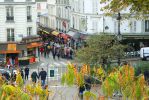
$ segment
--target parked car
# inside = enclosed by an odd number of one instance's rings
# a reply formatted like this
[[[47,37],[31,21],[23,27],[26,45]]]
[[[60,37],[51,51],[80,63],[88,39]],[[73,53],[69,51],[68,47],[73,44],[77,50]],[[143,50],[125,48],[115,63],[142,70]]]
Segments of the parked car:
[[[140,49],[140,56],[142,60],[149,60],[149,47],[144,47]]]

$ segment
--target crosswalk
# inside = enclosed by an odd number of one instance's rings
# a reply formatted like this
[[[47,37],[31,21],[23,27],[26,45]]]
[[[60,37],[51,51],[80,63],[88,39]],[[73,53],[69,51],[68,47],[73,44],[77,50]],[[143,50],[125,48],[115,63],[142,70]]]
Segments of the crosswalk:
[[[48,64],[53,66],[60,67],[66,67],[67,66],[69,61],[65,59],[64,59],[61,58],[60,60],[56,59],[54,60],[51,54],[49,56],[51,57],[47,58],[42,57],[40,58],[43,63],[42,63],[44,66]]]
[[[61,67],[66,67],[68,65],[68,61],[53,61],[47,60],[49,61],[43,61],[43,64],[42,62],[40,66],[48,66],[46,65],[50,66]]]

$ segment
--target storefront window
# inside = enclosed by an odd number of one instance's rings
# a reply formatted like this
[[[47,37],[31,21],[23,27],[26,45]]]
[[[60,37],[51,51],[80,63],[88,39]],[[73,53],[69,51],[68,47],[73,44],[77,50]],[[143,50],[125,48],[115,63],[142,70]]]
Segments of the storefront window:
[[[36,53],[34,52],[36,52],[35,48],[29,48],[28,51],[28,56],[34,56],[35,58]]]

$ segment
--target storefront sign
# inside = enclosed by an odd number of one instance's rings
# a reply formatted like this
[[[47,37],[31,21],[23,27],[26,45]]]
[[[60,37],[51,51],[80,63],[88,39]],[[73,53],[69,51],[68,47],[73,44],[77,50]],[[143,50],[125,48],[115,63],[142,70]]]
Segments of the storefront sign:
[[[7,49],[8,50],[16,51],[16,44],[8,44]]]
[[[30,39],[24,39],[23,42],[26,43],[30,43],[40,41],[43,39],[41,38],[34,38]]]

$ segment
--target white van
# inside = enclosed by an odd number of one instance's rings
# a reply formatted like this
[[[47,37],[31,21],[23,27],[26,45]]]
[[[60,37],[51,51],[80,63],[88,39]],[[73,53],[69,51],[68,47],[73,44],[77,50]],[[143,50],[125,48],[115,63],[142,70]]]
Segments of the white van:
[[[149,47],[144,47],[140,49],[140,56],[142,60],[149,60]]]

